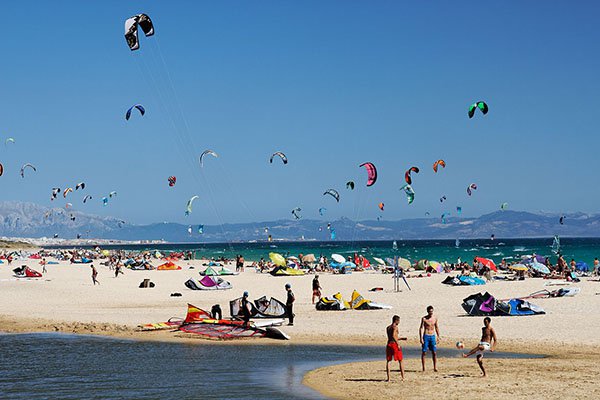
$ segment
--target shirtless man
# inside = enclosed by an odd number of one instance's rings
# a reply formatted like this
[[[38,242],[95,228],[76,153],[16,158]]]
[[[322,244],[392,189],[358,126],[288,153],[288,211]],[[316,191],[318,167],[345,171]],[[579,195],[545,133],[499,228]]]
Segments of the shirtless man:
[[[403,381],[404,379],[403,354],[401,348],[398,344],[398,340],[407,340],[407,337],[398,338],[398,327],[400,319],[399,315],[394,315],[392,319],[392,324],[386,328],[387,338],[388,339],[386,347],[386,358],[387,362],[386,364],[387,382],[391,381],[390,380],[390,374],[389,363],[393,359],[399,362],[400,374]]]
[[[482,330],[481,342],[468,353],[462,356],[466,358],[476,353],[477,361],[482,372],[482,377],[487,377],[485,369],[482,362],[483,354],[487,351],[494,352],[497,342],[496,334],[494,330],[491,326],[491,319],[488,317],[484,317],[484,326]]]
[[[421,357],[422,365],[422,371],[425,372],[425,360],[428,349],[432,352],[432,355],[434,372],[437,372],[437,356],[436,352],[437,348],[436,334],[439,341],[441,338],[439,332],[437,317],[433,315],[434,310],[433,306],[427,306],[427,316],[422,317],[419,332],[420,341],[422,348],[422,353]]]

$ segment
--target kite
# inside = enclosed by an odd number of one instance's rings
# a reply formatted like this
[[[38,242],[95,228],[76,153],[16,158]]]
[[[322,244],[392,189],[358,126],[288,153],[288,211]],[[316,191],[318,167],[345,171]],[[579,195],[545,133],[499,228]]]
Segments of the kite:
[[[22,178],[24,178],[24,174],[25,168],[29,167],[29,168],[33,169],[33,171],[37,172],[37,171],[36,167],[29,163],[27,163],[23,165],[20,171],[20,174]]]
[[[326,213],[327,209],[325,208],[319,208],[319,214],[322,216]]]
[[[68,209],[72,207],[72,203],[66,203],[65,208],[66,209]]]
[[[187,230],[189,235],[192,235],[192,226],[190,225]]]
[[[291,212],[295,218],[295,219],[299,219],[301,218],[300,211],[301,213],[301,208],[299,207],[294,208]]]
[[[405,172],[405,180],[408,185],[412,184],[412,182],[411,173],[413,172],[418,174],[419,172],[419,168],[414,166],[410,168]]]
[[[444,160],[440,159],[440,160],[435,161],[433,165],[433,169],[436,174],[438,171],[438,166],[440,166],[444,168],[446,167],[446,164]]]
[[[560,225],[564,225],[564,221],[565,217],[566,216],[562,215],[559,220]]]
[[[61,189],[56,187],[57,188],[52,188],[52,190],[51,201],[55,199],[56,199],[57,195],[61,192]]]
[[[107,206],[108,202],[108,198],[106,197],[104,197],[102,198],[103,206]]]
[[[273,153],[270,158],[270,163],[273,163],[273,160],[275,156],[276,156],[280,157],[284,165],[288,163],[288,161],[287,156],[282,152],[278,151],[274,153]]]
[[[63,192],[63,198],[66,198],[67,194],[74,191],[73,190],[73,189],[69,187],[70,188],[65,189]]]
[[[193,195],[188,201],[186,205],[186,209],[185,214],[186,216],[192,213],[192,206],[194,201],[200,197],[196,195]]]
[[[384,211],[384,203],[382,202],[381,201],[378,205],[379,209],[382,211]]]
[[[425,216],[430,216],[430,213],[429,212],[425,212]]]
[[[128,18],[125,22],[125,38],[127,43],[129,47],[132,51],[139,49],[138,26],[141,28],[146,37],[154,36],[154,29],[153,24],[149,16],[142,13]]]
[[[457,206],[456,209],[458,215],[459,213],[459,216],[462,212],[462,208],[461,206]]]
[[[168,179],[168,181],[169,187],[173,187],[176,183],[177,178],[174,176],[170,176]]]
[[[440,203],[444,203],[442,202],[445,201],[447,199],[445,195],[443,195],[440,199]]]
[[[330,232],[330,240],[335,240],[336,238],[336,233],[335,229],[331,229]]]
[[[359,167],[363,167],[364,166],[367,171],[368,177],[367,183],[367,187],[374,185],[377,179],[377,170],[374,164],[370,162],[365,162],[367,163],[360,164]]]
[[[132,111],[134,108],[138,110],[140,112],[141,116],[144,116],[145,112],[145,108],[140,104],[135,104],[126,111],[126,115],[125,116],[126,120],[129,120],[131,116],[132,112]]]
[[[441,220],[443,224],[446,224],[447,220],[446,221],[446,217],[449,217],[450,215],[450,213],[443,213],[441,217]]]
[[[77,184],[75,190],[82,189],[82,190],[85,189],[85,183],[83,182],[81,182]]]
[[[86,195],[83,199],[83,201],[84,205],[87,201],[88,200],[92,199],[92,196],[90,195]]]
[[[346,184],[346,188],[352,190],[354,190],[355,184],[353,181],[348,181]]]
[[[476,190],[477,189],[477,185],[474,183],[473,183],[469,185],[466,190],[467,193],[470,197],[472,194],[472,190]]]
[[[469,108],[468,113],[469,118],[473,118],[475,111],[479,108],[482,114],[486,115],[488,111],[488,107],[486,103],[482,101],[478,101],[478,102],[471,104]]]
[[[10,137],[5,140],[5,145],[8,145],[8,143],[15,143],[15,142],[14,138]]]
[[[203,160],[205,155],[210,155],[217,158],[218,156],[219,155],[215,152],[211,150],[205,150],[200,156],[199,158],[200,166],[203,167]]]
[[[412,204],[413,200],[414,202],[415,193],[411,186],[412,185],[407,184],[403,186],[399,189],[404,191],[407,197],[408,204]]]
[[[0,162],[0,176],[4,175],[3,174],[4,168],[2,164]]]
[[[340,196],[338,192],[334,189],[328,189],[322,194],[325,195],[329,195],[333,197],[336,201],[337,202],[339,203],[339,200]]]
[[[109,196],[110,198],[115,197],[116,197],[117,193],[116,191],[111,191],[109,194]]]
[[[500,209],[503,211],[507,209],[508,208],[508,204],[509,203],[505,202],[501,204]]]
[[[204,226],[205,225],[199,225],[198,228],[198,232],[199,234],[203,234]]]

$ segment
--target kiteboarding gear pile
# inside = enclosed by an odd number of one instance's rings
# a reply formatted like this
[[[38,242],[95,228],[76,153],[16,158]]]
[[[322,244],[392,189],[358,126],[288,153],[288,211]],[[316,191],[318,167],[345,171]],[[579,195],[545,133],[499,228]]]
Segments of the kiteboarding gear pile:
[[[521,316],[545,314],[545,311],[540,307],[521,299],[516,298],[503,301],[497,300],[490,294],[486,292],[485,294],[478,293],[470,296],[464,299],[462,305],[463,309],[471,316]]]

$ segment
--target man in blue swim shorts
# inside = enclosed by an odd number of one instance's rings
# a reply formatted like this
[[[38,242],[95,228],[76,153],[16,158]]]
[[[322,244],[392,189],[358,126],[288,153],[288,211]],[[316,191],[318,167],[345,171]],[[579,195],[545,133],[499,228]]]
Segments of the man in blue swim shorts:
[[[437,347],[437,340],[441,340],[438,325],[438,319],[434,314],[434,310],[433,306],[427,306],[427,315],[422,318],[419,330],[420,341],[422,348],[422,354],[421,358],[422,364],[422,371],[425,372],[425,360],[427,352],[431,350],[432,354],[434,372],[437,372],[437,357],[436,353]]]

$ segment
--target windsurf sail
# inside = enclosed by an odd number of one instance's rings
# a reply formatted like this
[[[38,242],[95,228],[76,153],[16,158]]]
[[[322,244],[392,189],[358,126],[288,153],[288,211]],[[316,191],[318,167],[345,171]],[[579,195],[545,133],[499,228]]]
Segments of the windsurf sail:
[[[560,239],[558,235],[555,235],[553,239],[552,248],[552,252],[557,255],[560,253]]]

